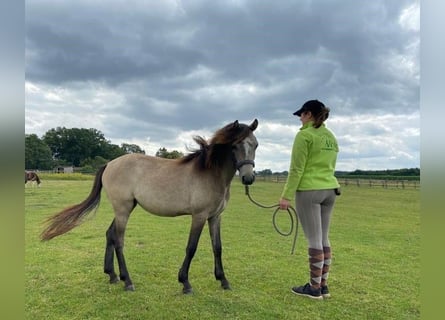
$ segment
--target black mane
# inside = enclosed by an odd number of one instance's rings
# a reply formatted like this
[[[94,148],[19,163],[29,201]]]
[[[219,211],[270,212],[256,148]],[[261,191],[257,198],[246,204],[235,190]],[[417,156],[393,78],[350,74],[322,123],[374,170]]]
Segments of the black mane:
[[[250,134],[251,130],[247,125],[238,123],[238,120],[218,130],[210,140],[210,142],[206,141],[202,136],[194,136],[194,141],[199,145],[199,149],[194,150],[180,159],[180,163],[183,164],[195,161],[200,170],[209,169],[222,166],[231,152],[232,145],[238,143],[244,139]]]

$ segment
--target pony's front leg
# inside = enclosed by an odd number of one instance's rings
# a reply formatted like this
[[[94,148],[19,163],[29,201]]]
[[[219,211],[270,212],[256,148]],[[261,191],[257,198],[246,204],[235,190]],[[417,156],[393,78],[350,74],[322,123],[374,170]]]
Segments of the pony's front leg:
[[[231,288],[228,280],[226,279],[222,262],[222,245],[220,231],[220,223],[221,219],[220,215],[213,217],[208,220],[209,226],[209,230],[212,243],[213,250],[214,256],[214,272],[216,280],[221,281],[222,288],[226,290],[230,290]]]
[[[191,262],[195,254],[204,225],[206,220],[198,216],[192,216],[192,224],[187,245],[186,250],[186,255],[183,262],[178,274],[178,281],[183,284],[183,293],[186,294],[192,293],[192,287],[188,279],[189,270]]]

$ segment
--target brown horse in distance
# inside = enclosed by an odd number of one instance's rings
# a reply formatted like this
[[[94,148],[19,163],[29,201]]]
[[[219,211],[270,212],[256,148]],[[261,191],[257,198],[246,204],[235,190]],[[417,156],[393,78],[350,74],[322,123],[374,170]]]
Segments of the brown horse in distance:
[[[29,181],[30,182],[34,185],[35,182],[39,188],[40,187],[41,181],[39,177],[36,172],[32,171],[25,171],[25,188]]]

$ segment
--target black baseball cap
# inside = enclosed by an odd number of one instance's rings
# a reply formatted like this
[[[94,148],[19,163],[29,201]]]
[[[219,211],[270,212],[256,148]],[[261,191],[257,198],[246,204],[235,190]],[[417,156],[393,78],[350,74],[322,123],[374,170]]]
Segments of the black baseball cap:
[[[319,114],[325,107],[325,105],[321,102],[317,100],[308,100],[310,101],[305,102],[300,109],[293,113],[293,115],[301,116],[301,115],[303,112],[310,111],[314,116]]]

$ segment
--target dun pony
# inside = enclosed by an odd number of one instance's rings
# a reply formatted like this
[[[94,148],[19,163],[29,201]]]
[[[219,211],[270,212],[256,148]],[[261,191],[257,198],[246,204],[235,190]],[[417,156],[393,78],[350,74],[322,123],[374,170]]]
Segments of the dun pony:
[[[48,219],[48,225],[41,234],[42,240],[49,240],[71,230],[82,222],[84,218],[99,205],[101,192],[103,187],[114,210],[114,218],[106,233],[106,243],[104,263],[104,272],[109,275],[110,284],[123,280],[125,290],[135,290],[124,257],[124,235],[128,220],[133,209],[138,205],[153,214],[168,217],[174,217],[182,215],[191,215],[191,226],[184,259],[178,274],[178,280],[183,286],[183,293],[193,292],[188,277],[190,264],[194,256],[204,225],[208,222],[214,257],[214,275],[224,289],[230,289],[230,285],[225,275],[222,260],[222,246],[220,234],[221,215],[230,198],[230,185],[237,170],[243,184],[249,185],[254,182],[254,165],[255,153],[258,143],[253,133],[259,122],[255,119],[250,125],[240,124],[237,120],[216,131],[209,141],[201,137],[194,137],[200,148],[179,159],[167,159],[138,154],[130,154],[114,159],[98,170],[90,193],[84,201],[65,209]],[[116,254],[119,270],[119,276],[115,273],[114,262],[114,254]]]

